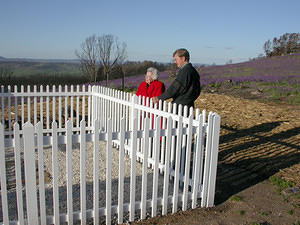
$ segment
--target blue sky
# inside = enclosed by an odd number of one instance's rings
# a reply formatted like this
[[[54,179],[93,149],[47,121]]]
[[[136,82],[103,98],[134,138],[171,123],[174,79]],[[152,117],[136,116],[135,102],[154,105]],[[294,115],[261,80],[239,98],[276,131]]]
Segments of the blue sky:
[[[263,44],[268,40],[286,33],[300,32],[300,0],[253,0],[249,1],[237,0],[184,1],[170,0],[154,0],[150,1],[136,0],[104,1],[96,0],[76,1],[57,0],[47,1],[29,0],[25,1],[9,0],[2,0],[0,8],[0,56],[11,58],[75,59],[75,50],[80,50],[80,44],[88,37],[94,34],[98,36],[105,34],[112,34],[127,44],[127,59],[137,61],[150,60],[169,63],[172,59],[172,53],[178,48],[187,48],[191,55],[191,63],[224,64],[230,60],[234,63],[246,61],[263,53]]]

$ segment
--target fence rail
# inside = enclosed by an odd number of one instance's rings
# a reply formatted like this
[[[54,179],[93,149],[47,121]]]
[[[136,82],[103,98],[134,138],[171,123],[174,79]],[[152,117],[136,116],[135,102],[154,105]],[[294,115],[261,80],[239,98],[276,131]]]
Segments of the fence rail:
[[[92,219],[94,224],[98,224],[104,215],[107,224],[124,222],[124,216],[128,214],[128,220],[133,222],[136,218],[145,219],[147,211],[153,217],[160,213],[164,215],[170,212],[175,213],[180,206],[183,211],[190,207],[211,207],[214,203],[215,186],[220,126],[220,117],[215,113],[209,113],[206,120],[206,112],[185,108],[164,102],[155,105],[150,99],[138,98],[132,94],[97,86],[77,87],[75,92],[73,86],[62,88],[53,86],[51,93],[49,87],[40,87],[38,92],[35,85],[32,92],[28,86],[26,92],[22,86],[21,91],[1,86],[0,158],[1,192],[1,205],[0,224],[59,224],[63,222],[70,224],[80,219],[83,225]],[[44,162],[45,148],[51,146],[52,169],[51,185],[46,186],[44,175]],[[78,189],[80,198],[74,198],[74,192],[77,188],[72,179],[76,167],[73,154],[76,150],[74,146],[79,146],[79,168],[80,180]],[[92,197],[88,199],[89,185],[87,180],[89,147],[88,143],[92,143]],[[10,186],[6,165],[11,166],[7,161],[8,155],[12,148],[14,186]],[[65,171],[59,170],[61,161],[59,157],[63,145],[65,155]],[[59,185],[61,174],[65,174],[63,187]],[[112,176],[114,167],[118,168],[117,178]],[[127,173],[125,164],[126,158],[130,166]],[[112,221],[114,213],[118,216],[116,221]],[[105,178],[102,182],[100,178],[105,171]],[[61,191],[62,188],[66,190],[62,197]],[[49,191],[53,194],[49,200]],[[118,150],[117,158],[114,152]],[[101,166],[101,160],[106,164]],[[22,202],[25,195],[26,202]],[[104,170],[98,168],[104,166]],[[129,187],[129,193],[125,187]]]

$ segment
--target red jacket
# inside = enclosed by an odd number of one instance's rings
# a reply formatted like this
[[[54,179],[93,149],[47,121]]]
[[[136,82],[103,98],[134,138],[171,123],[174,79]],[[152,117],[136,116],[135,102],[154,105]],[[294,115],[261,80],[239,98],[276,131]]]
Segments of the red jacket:
[[[137,96],[141,96],[144,97],[142,96],[148,97],[147,90],[148,92],[148,85],[144,80],[139,86],[137,91],[136,94]]]
[[[150,87],[149,85],[147,94],[149,98],[160,96],[165,90],[165,88],[164,83],[163,83],[159,81],[155,80],[156,81],[151,82]]]
[[[165,88],[164,83],[156,80],[152,82],[148,88],[148,84],[145,81],[140,84],[136,93],[137,96],[140,96],[140,94],[143,98],[143,96],[151,98],[154,97],[160,96],[165,90]],[[154,117],[152,117],[152,124],[151,128],[153,129],[154,125]],[[161,123],[161,127],[162,129],[162,125]],[[161,120],[162,122],[162,119]]]
[[[148,87],[148,84],[144,81],[140,84],[136,93],[137,96],[143,96],[151,98],[154,97],[160,96],[165,90],[165,88],[164,83],[156,80],[152,82],[151,83]]]

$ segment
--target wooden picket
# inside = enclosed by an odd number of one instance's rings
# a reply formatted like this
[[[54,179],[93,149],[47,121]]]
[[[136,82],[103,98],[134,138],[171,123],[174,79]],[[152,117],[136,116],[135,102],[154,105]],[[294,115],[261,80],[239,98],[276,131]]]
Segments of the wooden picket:
[[[1,189],[1,195],[2,205],[2,209],[3,219],[2,217],[3,224],[9,224],[8,209],[7,191],[6,174],[5,152],[4,141],[4,128],[3,124],[0,124],[0,139],[1,137],[0,144],[0,171]],[[2,109],[2,114],[3,112],[3,107]]]
[[[16,123],[15,122],[14,129],[14,144],[15,164],[15,168],[16,186],[17,198],[18,216],[18,220],[20,224],[24,224],[23,202],[22,186],[21,161],[21,157],[20,153],[21,147],[20,138],[19,125]],[[42,213],[41,216],[42,218]]]
[[[38,216],[37,202],[36,179],[36,172],[35,163],[34,140],[34,129],[33,125],[28,122],[26,123],[25,123],[23,127],[24,134],[24,158],[25,176],[26,184],[25,182],[26,196],[26,203],[28,223],[34,225],[38,225],[38,219],[37,214]]]

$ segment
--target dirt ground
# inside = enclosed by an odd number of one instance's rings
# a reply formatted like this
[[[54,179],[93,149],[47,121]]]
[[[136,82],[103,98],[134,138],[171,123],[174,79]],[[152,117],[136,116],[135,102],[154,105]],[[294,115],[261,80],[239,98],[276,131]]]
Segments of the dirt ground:
[[[247,92],[223,93],[213,90],[202,93],[196,102],[196,107],[216,112],[221,116],[221,129],[218,162],[217,179],[215,201],[215,208],[199,208],[165,216],[160,216],[131,224],[254,224],[300,224],[300,124],[300,107],[288,105],[284,103],[264,103],[266,99],[260,98],[259,93],[249,90]],[[268,178],[273,175],[295,183],[292,194],[290,189],[279,190],[277,186],[271,184]]]

